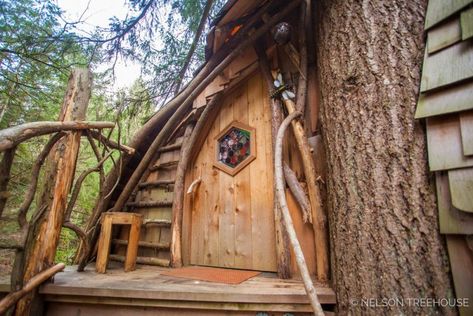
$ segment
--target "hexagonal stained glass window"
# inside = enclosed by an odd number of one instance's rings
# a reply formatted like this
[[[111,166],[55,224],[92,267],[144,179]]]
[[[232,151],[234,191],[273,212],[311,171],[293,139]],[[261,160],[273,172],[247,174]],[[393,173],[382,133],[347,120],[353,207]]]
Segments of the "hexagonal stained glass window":
[[[255,130],[251,127],[235,121],[225,128],[216,138],[217,142],[216,146],[217,152],[217,160],[215,166],[229,174],[234,175],[255,159]]]

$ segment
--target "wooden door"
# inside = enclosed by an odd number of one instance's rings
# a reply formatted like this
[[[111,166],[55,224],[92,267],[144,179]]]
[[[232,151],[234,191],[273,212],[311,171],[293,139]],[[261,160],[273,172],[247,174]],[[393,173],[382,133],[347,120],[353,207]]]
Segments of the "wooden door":
[[[273,206],[273,170],[271,140],[270,110],[268,96],[259,73],[256,73],[225,97],[220,107],[220,111],[212,125],[211,129],[193,163],[187,178],[187,186],[196,179],[201,178],[201,182],[190,203],[190,230],[189,234],[190,260],[191,264],[269,271],[277,271],[275,240]],[[231,175],[215,166],[217,155],[217,139],[223,130],[234,121],[254,128],[254,159],[235,174]]]

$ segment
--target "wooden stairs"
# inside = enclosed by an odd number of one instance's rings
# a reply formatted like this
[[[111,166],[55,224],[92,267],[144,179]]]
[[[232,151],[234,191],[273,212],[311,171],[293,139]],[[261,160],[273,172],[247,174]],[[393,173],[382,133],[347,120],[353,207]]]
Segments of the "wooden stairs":
[[[143,216],[143,224],[139,244],[137,263],[142,264],[161,266],[165,267],[169,266],[170,258],[171,226],[173,193],[176,172],[179,160],[183,137],[184,136],[180,136],[159,150],[157,159],[150,166],[127,205],[127,211],[142,214]],[[123,262],[127,244],[128,228],[125,228],[120,231],[118,238],[112,240],[113,249],[109,259]]]

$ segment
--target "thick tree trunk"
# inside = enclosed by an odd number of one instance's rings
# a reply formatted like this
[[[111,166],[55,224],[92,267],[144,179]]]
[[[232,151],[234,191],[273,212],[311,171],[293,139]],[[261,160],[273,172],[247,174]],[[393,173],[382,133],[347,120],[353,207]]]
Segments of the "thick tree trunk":
[[[452,291],[444,242],[439,233],[434,189],[427,169],[425,136],[422,126],[414,118],[424,46],[423,27],[426,0],[387,1],[323,0],[318,3],[317,34],[317,56],[321,82],[322,102],[321,118],[328,159],[328,203],[331,240],[333,276],[340,314],[348,313],[372,315],[391,314],[448,314],[456,312],[436,306],[422,308],[408,302],[408,298],[450,298]],[[383,298],[404,299],[404,306],[370,307],[361,299],[377,299],[380,305]]]

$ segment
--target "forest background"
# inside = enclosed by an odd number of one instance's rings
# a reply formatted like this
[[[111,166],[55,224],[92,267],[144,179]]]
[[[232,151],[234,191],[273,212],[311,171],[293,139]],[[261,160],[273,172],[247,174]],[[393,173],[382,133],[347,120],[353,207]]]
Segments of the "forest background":
[[[126,144],[136,131],[168,100],[174,96],[205,60],[205,35],[224,4],[224,0],[138,0],[114,1],[114,5],[124,5],[128,13],[124,18],[111,16],[107,27],[90,25],[87,20],[91,0],[87,1],[84,11],[77,19],[71,20],[55,0],[0,0],[0,129],[32,121],[57,121],[70,70],[75,67],[89,67],[94,73],[94,81],[87,119],[93,121],[113,121],[117,123],[115,128],[108,132],[111,139]],[[0,239],[10,239],[19,238],[19,230],[16,221],[18,209],[23,199],[31,177],[32,164],[49,138],[45,136],[33,139],[18,146],[9,182],[7,203],[0,222]],[[74,224],[82,226],[90,214],[99,191],[99,173],[91,173],[84,181],[71,218]],[[114,89],[115,71],[117,64],[127,62],[138,65],[141,70],[139,76],[129,88]],[[63,229],[56,260],[71,264],[78,241],[74,232]],[[96,157],[84,137],[77,165],[77,175],[97,164]],[[12,250],[0,250],[0,274],[8,274],[14,258]],[[106,172],[113,167],[113,160],[109,159],[104,166]],[[113,158],[117,160],[119,153],[114,153]],[[29,210],[35,210],[34,201]]]

